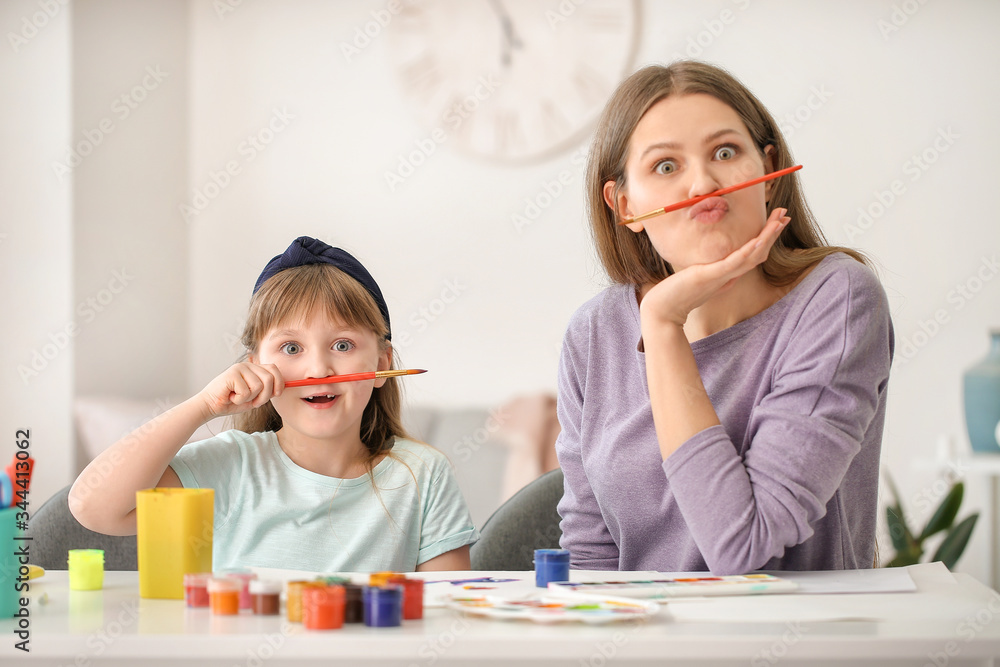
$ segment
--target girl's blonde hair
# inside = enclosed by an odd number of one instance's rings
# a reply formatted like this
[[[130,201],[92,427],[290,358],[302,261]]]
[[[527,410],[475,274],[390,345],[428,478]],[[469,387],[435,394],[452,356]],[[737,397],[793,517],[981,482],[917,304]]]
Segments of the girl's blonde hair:
[[[615,196],[626,184],[626,165],[631,137],[641,118],[656,103],[670,96],[700,93],[711,95],[733,109],[745,124],[760,153],[769,145],[773,147],[774,169],[778,170],[795,165],[791,153],[775,120],[759,100],[740,82],[725,70],[699,61],[679,61],[667,66],[648,66],[636,72],[619,85],[603,111],[591,149],[586,177],[588,212],[593,237],[601,261],[612,280],[621,284],[640,284],[660,282],[674,271],[654,248],[646,234],[634,232],[617,224],[617,212],[610,209],[604,199],[604,183],[615,180]],[[786,208],[791,220],[771,249],[768,258],[760,267],[766,280],[776,286],[790,284],[804,271],[829,254],[843,252],[868,265],[867,257],[856,250],[828,245],[802,194],[797,173],[774,180],[767,208],[768,216],[774,208]]]
[[[388,327],[374,299],[360,283],[339,269],[329,264],[309,264],[283,270],[268,279],[253,296],[241,341],[248,354],[256,354],[261,341],[271,330],[287,323],[296,322],[322,311],[332,320],[342,322],[347,326],[374,331],[382,353],[391,345],[387,339]],[[368,452],[365,465],[370,475],[376,460],[390,453],[395,437],[410,439],[402,424],[401,416],[402,398],[397,378],[387,378],[382,386],[375,389],[363,413],[360,436]],[[234,417],[234,428],[249,433],[280,430],[283,421],[269,402],[259,407]],[[394,357],[389,368],[396,367]]]

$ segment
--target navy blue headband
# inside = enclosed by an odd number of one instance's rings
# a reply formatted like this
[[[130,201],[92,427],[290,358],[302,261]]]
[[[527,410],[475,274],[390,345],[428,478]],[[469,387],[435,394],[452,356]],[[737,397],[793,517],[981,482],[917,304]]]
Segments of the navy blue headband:
[[[339,248],[332,247],[322,241],[306,236],[302,236],[294,240],[281,255],[276,256],[267,264],[258,278],[253,290],[254,295],[266,280],[283,270],[310,264],[330,264],[352,277],[365,288],[375,301],[386,323],[387,332],[386,339],[391,340],[391,329],[388,309],[379,287],[372,276],[358,260],[347,252]]]

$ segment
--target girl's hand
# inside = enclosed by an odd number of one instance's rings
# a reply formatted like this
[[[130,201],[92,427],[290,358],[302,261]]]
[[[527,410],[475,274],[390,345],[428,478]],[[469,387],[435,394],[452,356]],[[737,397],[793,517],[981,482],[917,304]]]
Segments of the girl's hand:
[[[284,380],[278,368],[274,364],[260,365],[249,362],[241,362],[235,364],[211,381],[196,397],[203,402],[208,419],[245,412],[262,405],[272,398],[281,394],[284,388]]]
[[[684,325],[690,312],[706,302],[721,290],[728,287],[740,277],[766,260],[771,247],[790,220],[786,215],[787,209],[779,208],[772,212],[765,226],[759,235],[721,260],[712,263],[690,266],[662,280],[647,292],[639,306],[643,321],[653,318],[653,323]]]

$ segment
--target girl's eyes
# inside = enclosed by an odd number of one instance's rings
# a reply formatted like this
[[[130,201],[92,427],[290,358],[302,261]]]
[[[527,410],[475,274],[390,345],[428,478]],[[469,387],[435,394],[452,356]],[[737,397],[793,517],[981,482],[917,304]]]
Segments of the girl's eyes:
[[[342,352],[346,352],[351,350],[355,346],[350,341],[346,340],[339,340],[334,343],[333,347],[335,351]]]
[[[286,354],[293,355],[297,354],[301,351],[301,347],[296,343],[290,342],[282,345],[279,349]]]

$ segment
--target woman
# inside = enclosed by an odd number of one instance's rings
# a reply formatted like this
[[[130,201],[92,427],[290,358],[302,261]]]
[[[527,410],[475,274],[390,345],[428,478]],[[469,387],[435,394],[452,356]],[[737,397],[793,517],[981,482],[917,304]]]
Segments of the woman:
[[[686,61],[639,70],[619,87],[605,109],[591,151],[587,180],[590,220],[600,258],[614,284],[579,308],[568,326],[560,365],[558,457],[565,476],[565,493],[560,505],[562,541],[577,568],[741,573],[758,569],[827,569],[871,567],[874,558],[879,458],[894,337],[884,290],[857,251],[827,246],[792,174],[641,222],[627,222],[634,216],[794,165],[774,118],[745,87],[725,71],[703,63]]]

